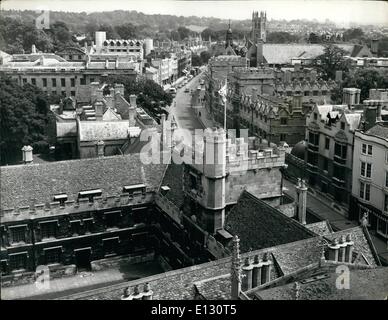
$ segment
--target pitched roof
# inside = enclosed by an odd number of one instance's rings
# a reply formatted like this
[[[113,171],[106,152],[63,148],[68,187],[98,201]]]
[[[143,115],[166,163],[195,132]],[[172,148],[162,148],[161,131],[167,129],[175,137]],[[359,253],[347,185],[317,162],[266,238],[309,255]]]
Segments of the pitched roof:
[[[79,133],[80,141],[117,140],[125,140],[128,138],[129,122],[124,120],[117,120],[115,121],[79,121]]]
[[[349,126],[349,129],[353,131],[358,128],[361,120],[362,114],[358,113],[345,113],[344,115]]]
[[[315,234],[320,235],[324,235],[331,234],[333,231],[331,227],[329,222],[326,220],[324,221],[320,221],[315,223],[309,224],[306,225],[306,229],[307,228],[315,233]]]
[[[171,188],[164,196],[173,203],[180,209],[183,204],[183,164],[178,164],[173,163],[169,164],[162,181],[161,186],[167,186]]]
[[[299,281],[299,300],[380,300],[387,299],[388,293],[388,267],[372,269],[352,269],[351,272],[349,289],[343,290],[339,290],[336,286],[338,275],[333,267],[329,272],[322,271],[323,278],[316,280],[311,278],[306,281]],[[282,286],[256,291],[256,295],[265,300],[294,300],[294,282],[282,285]]]
[[[309,230],[295,220],[288,217],[278,210],[252,195],[252,194],[244,190],[237,203],[230,212],[226,218],[225,225],[225,229],[233,235],[238,235],[240,239],[240,247],[242,252],[246,252],[250,250],[255,250],[314,237],[316,234]]]
[[[101,189],[104,196],[122,193],[123,185],[144,184],[153,189],[157,189],[162,178],[166,165],[160,164],[154,164],[144,165],[141,161],[139,153],[130,155],[97,158],[77,160],[61,161],[49,163],[11,166],[4,166],[0,167],[1,178],[1,209],[18,207],[30,205],[32,200],[37,204],[45,203],[53,201],[53,195],[64,193],[68,195],[68,200],[77,200],[78,192],[84,190],[97,189]]]
[[[373,135],[384,139],[388,139],[388,126],[380,123],[377,124],[368,130],[367,129],[366,134]]]
[[[142,285],[149,283],[154,293],[154,299],[169,300],[180,299],[185,300],[194,299],[196,292],[202,295],[203,298],[214,299],[228,297],[230,290],[226,283],[229,276],[230,278],[231,262],[231,257],[227,257],[219,260],[167,272],[149,277],[106,287],[68,296],[61,299],[75,300],[73,299],[110,300],[114,300],[119,299],[124,288],[129,287],[132,293],[135,285]],[[319,262],[321,255],[321,247],[322,239],[319,235],[315,237],[247,253],[241,255],[242,259],[256,255],[262,256],[265,252],[270,254],[270,259],[277,265],[281,272],[281,275],[290,275],[305,267]],[[369,246],[364,244],[363,240],[359,237],[354,237],[354,251],[366,250],[370,250]],[[348,229],[344,232],[363,235],[361,227]],[[333,233],[334,238],[343,233]]]
[[[296,58],[307,59],[313,59],[320,55],[324,53],[325,45],[315,44],[263,44],[263,54],[266,60],[270,64],[290,64],[292,59]],[[339,45],[337,46],[347,51],[350,55],[353,51],[354,45],[350,44],[350,45],[343,44],[345,45]]]

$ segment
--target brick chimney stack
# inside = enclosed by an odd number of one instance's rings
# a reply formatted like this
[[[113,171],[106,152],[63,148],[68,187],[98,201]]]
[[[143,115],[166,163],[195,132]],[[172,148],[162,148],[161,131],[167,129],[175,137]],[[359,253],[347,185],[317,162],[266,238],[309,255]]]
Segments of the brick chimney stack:
[[[238,300],[241,290],[241,261],[239,244],[239,240],[238,236],[234,236],[233,239],[232,266],[231,264],[231,299],[234,300]]]
[[[28,145],[29,146],[25,146],[20,150],[22,150],[23,158],[23,160],[24,164],[28,164],[33,162],[33,149],[32,147]]]
[[[136,119],[135,121],[136,113],[136,109],[137,105],[136,104],[136,100],[137,96],[132,94],[129,98],[130,98],[129,115],[129,126],[132,127],[136,126]]]

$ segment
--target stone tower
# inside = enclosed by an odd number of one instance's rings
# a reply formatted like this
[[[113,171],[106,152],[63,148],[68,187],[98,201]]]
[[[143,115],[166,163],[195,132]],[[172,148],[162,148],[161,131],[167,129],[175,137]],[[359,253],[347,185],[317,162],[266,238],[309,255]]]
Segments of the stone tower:
[[[225,48],[229,47],[227,46],[233,47],[233,37],[230,23],[230,19],[229,21],[229,25],[226,36]]]
[[[253,12],[252,15],[252,24],[251,35],[251,39],[254,44],[256,44],[261,40],[262,42],[266,42],[266,21],[267,23],[266,17],[266,13],[264,12],[260,12],[260,17],[258,12]]]
[[[204,137],[204,160],[203,171],[204,179],[203,181],[204,195],[202,199],[202,205],[204,208],[204,218],[208,227],[208,231],[214,233],[218,230],[224,228],[225,212],[225,190],[226,168],[226,132],[222,129],[211,129],[209,128],[205,130]]]

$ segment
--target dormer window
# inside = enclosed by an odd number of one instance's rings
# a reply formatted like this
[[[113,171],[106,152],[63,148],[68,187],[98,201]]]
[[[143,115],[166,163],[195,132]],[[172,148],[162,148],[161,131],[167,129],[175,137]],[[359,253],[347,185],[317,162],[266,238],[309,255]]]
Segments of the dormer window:
[[[100,189],[92,189],[94,190],[90,190],[80,191],[78,195],[78,199],[87,198],[88,198],[90,202],[93,202],[93,198],[102,195],[102,190]]]
[[[345,122],[341,122],[340,125],[341,130],[345,130]]]
[[[58,194],[53,197],[53,201],[56,202],[60,202],[60,205],[63,206],[68,199],[68,198],[67,194]]]
[[[123,192],[131,195],[138,194],[144,194],[146,191],[146,185],[144,184],[135,184],[137,185],[133,185],[125,186],[123,188]]]

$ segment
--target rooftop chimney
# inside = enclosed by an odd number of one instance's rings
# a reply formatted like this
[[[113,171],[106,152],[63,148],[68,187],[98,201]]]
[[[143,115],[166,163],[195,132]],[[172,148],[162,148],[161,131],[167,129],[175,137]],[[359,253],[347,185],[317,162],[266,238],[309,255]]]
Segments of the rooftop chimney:
[[[100,140],[96,143],[97,149],[97,156],[99,157],[103,157],[104,155],[105,144],[104,141]]]
[[[241,290],[241,261],[239,244],[239,240],[238,236],[234,236],[233,239],[232,266],[231,264],[231,299],[234,300],[238,300]]]
[[[21,150],[22,150],[23,160],[24,164],[32,163],[33,161],[33,149],[29,144],[28,146],[24,146]]]
[[[96,101],[94,107],[95,105],[95,113],[96,121],[102,121],[103,115],[103,109],[104,105],[102,101]]]
[[[137,96],[135,95],[130,95],[130,100],[129,113],[128,117],[129,121],[129,126],[132,127],[136,126],[136,118],[135,120],[136,114],[136,100]]]

